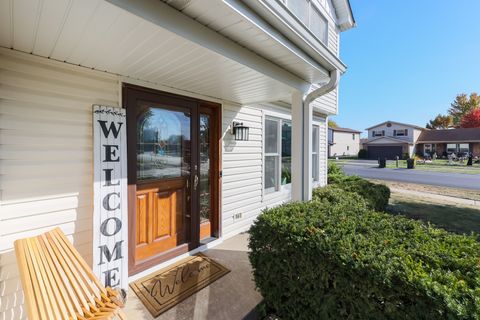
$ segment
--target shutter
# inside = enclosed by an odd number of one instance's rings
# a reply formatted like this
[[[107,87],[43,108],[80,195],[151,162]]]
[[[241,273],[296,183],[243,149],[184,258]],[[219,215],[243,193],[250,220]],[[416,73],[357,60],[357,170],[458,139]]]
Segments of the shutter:
[[[408,129],[405,129],[405,136],[408,136]]]
[[[382,136],[385,136],[385,130],[382,130]]]
[[[375,131],[373,129],[372,133],[372,137],[375,137]]]
[[[394,130],[393,135],[396,136],[397,136],[397,130]]]

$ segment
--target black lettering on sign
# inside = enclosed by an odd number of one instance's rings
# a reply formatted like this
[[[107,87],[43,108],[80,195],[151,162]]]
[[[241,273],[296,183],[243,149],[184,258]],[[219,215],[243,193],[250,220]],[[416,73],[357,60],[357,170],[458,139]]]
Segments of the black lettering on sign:
[[[111,269],[110,269],[103,272],[104,276],[104,281],[105,287],[114,287],[119,285],[120,281],[120,280],[117,276],[119,269],[120,268],[116,267]]]
[[[110,205],[110,198],[115,195],[116,196],[119,198],[120,198],[120,193],[118,192],[113,192],[106,195],[103,200],[103,208],[108,211],[112,211],[116,210],[120,208],[120,200],[118,203],[115,207],[112,208]]]
[[[102,161],[105,162],[119,162],[120,158],[119,154],[117,157],[117,152],[119,148],[119,146],[117,145],[103,145],[103,146],[105,149],[105,160]]]
[[[115,217],[111,217],[103,221],[100,227],[100,232],[105,236],[112,236],[116,234],[120,231],[122,227],[122,223],[121,220]],[[115,225],[115,227],[114,232],[110,233],[108,232],[107,228],[109,221],[114,221]]]
[[[108,263],[112,261],[112,257],[115,255],[115,257],[113,260],[114,261],[118,260],[123,258],[122,251],[122,243],[125,241],[123,240],[116,242],[112,251],[112,253],[107,246],[108,245],[103,245],[98,247],[100,250],[100,261],[98,265],[101,265],[105,263],[103,258],[105,257]]]
[[[107,129],[106,125],[107,121],[99,120],[97,121],[99,122],[103,133],[105,138],[109,138],[108,137],[111,131],[116,139],[117,138],[121,128],[123,124],[122,122],[118,122],[118,128],[116,127],[114,122],[111,122],[109,128]]]
[[[116,186],[120,185],[120,180],[116,180],[118,181],[114,183],[112,181],[112,171],[115,169],[103,169],[103,170],[105,174],[105,178],[106,182],[105,182],[104,186]]]

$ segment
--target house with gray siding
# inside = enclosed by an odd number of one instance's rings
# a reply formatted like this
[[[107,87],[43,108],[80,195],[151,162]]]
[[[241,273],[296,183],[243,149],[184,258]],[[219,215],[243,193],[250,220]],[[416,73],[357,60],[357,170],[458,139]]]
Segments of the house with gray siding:
[[[415,152],[415,144],[421,133],[425,128],[409,124],[392,121],[387,121],[365,129],[368,132],[367,141],[363,143],[364,148],[368,151],[368,158],[373,159],[386,158],[392,160],[396,157],[402,158],[414,156]]]

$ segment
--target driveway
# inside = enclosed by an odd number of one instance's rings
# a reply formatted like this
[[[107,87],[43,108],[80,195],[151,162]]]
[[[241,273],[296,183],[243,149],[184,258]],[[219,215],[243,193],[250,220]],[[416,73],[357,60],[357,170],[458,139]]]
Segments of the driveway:
[[[480,176],[475,174],[451,173],[424,171],[400,168],[394,169],[385,168],[381,169],[365,163],[365,165],[354,165],[346,164],[342,165],[344,172],[349,175],[357,175],[366,178],[395,181],[410,183],[424,184],[465,189],[480,190]]]

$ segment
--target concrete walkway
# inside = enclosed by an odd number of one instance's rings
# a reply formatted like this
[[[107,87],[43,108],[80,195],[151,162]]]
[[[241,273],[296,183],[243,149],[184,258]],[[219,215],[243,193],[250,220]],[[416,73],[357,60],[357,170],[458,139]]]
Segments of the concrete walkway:
[[[247,254],[248,234],[244,233],[228,239],[219,245],[204,252],[204,254],[214,259],[231,270],[228,274],[184,300],[158,317],[154,319],[132,290],[129,290],[128,298],[125,309],[128,319],[133,319],[188,320],[192,319],[199,320],[222,320],[227,319],[231,320],[240,319],[258,319],[255,311],[255,307],[262,299],[261,295],[255,290],[251,268]]]

